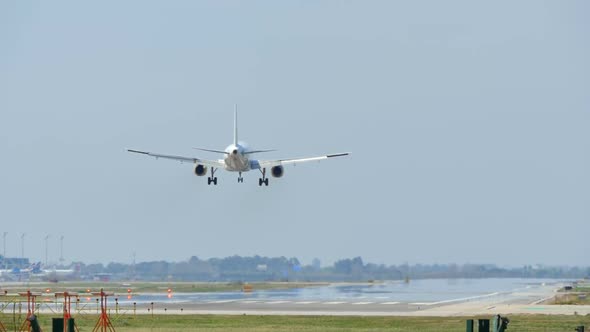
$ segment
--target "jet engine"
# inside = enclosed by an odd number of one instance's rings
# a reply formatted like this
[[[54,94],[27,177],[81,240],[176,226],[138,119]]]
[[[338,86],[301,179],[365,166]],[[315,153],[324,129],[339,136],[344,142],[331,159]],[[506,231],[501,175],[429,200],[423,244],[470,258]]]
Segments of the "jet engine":
[[[275,166],[271,168],[271,173],[273,177],[277,178],[281,178],[284,174],[284,170],[283,166]]]
[[[207,174],[207,167],[203,165],[199,164],[198,163],[195,167],[194,171],[195,175],[199,176],[203,176]]]

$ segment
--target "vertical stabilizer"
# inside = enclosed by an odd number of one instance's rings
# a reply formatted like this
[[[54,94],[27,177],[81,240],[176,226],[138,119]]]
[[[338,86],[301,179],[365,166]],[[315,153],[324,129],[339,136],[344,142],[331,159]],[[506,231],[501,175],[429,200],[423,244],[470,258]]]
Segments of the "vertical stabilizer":
[[[237,108],[237,104],[235,104],[234,111],[234,145],[237,146],[238,142],[238,119]]]

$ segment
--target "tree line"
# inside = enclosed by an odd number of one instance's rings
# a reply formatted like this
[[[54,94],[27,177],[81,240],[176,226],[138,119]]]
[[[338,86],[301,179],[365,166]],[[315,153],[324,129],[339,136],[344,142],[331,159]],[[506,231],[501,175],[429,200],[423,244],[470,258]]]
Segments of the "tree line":
[[[501,267],[491,264],[411,264],[390,265],[365,263],[361,257],[342,259],[329,266],[321,266],[316,258],[311,264],[303,265],[297,258],[252,256],[243,257],[235,255],[231,257],[203,259],[194,256],[185,261],[178,262],[158,261],[142,262],[135,264],[114,263],[96,264],[74,263],[80,267],[80,277],[84,279],[96,278],[97,275],[108,275],[112,280],[183,281],[355,281],[445,278],[581,278],[590,277],[590,268],[530,265],[510,268]]]

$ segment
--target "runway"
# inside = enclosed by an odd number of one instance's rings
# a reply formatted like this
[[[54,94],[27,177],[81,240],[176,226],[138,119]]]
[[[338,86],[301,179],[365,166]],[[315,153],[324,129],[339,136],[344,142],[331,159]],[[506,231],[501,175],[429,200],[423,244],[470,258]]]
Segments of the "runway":
[[[170,293],[127,293],[115,294],[109,298],[109,312],[116,315],[139,314],[213,314],[236,315],[292,315],[375,316],[462,316],[508,314],[542,314],[585,315],[590,314],[590,306],[559,306],[545,304],[569,281],[526,279],[433,279],[431,280],[418,280],[407,283],[396,281],[377,283],[337,283],[318,286],[289,289],[255,290],[251,293],[238,291],[224,292],[175,293],[172,289]],[[98,313],[98,302],[96,297],[82,295],[72,306],[72,313]],[[61,302],[55,297],[44,296],[38,300],[40,313],[51,313],[62,312]]]
[[[339,301],[319,302],[303,301],[299,302],[287,301],[235,301],[200,303],[159,305],[155,305],[153,312],[157,314],[209,314],[232,315],[301,315],[322,316],[326,315],[335,316],[461,316],[509,314],[585,315],[590,314],[590,306],[562,306],[510,303],[513,301],[481,301],[480,300],[449,304],[421,305],[406,303],[384,302],[343,302]],[[144,308],[138,309],[138,314],[151,314]],[[132,308],[128,307],[120,310],[130,312]]]
[[[303,292],[308,296],[295,296],[289,292],[263,292],[259,294],[246,295],[242,294],[238,297],[231,293],[213,295],[209,293],[201,299],[189,299],[190,296],[180,297],[173,301],[153,301],[153,312],[157,314],[204,314],[253,315],[325,315],[342,316],[346,315],[359,316],[461,316],[507,314],[563,314],[568,315],[579,314],[583,315],[590,314],[590,306],[557,306],[541,304],[546,300],[550,299],[561,285],[554,283],[550,284],[540,283],[526,285],[511,290],[466,296],[443,297],[443,300],[417,301],[400,300],[411,298],[425,298],[414,293],[404,296],[394,292],[376,291],[371,287],[372,293],[353,293],[348,296],[318,296],[325,293],[325,290]],[[136,302],[136,311],[139,315],[152,313],[152,303],[148,296],[148,301]],[[120,310],[128,312],[133,309],[129,302],[123,301]],[[441,295],[433,295],[430,299],[441,298]]]

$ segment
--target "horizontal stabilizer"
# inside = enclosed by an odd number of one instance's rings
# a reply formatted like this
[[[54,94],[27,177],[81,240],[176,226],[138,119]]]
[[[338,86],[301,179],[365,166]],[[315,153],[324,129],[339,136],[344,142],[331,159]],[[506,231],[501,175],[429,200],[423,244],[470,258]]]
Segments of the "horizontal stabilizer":
[[[199,150],[202,151],[211,152],[213,153],[228,154],[228,152],[219,150],[215,150],[211,149],[200,148],[194,147],[193,149]]]
[[[276,149],[269,149],[267,150],[257,150],[251,151],[247,151],[243,154],[250,154],[261,153],[277,151]]]

